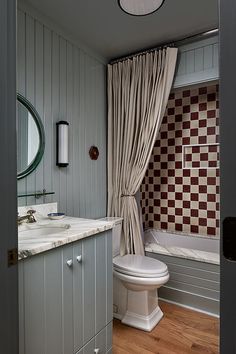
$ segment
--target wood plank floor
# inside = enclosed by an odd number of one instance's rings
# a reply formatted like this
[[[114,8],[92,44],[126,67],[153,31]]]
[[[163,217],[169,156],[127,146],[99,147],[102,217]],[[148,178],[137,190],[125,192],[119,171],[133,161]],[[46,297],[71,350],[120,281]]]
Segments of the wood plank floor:
[[[164,313],[164,317],[152,332],[149,333],[123,325],[120,321],[114,319],[113,342],[113,354],[125,354],[130,353],[149,354],[153,353],[158,354],[183,354],[196,353],[219,354],[219,319],[171,304],[160,301],[160,306]]]

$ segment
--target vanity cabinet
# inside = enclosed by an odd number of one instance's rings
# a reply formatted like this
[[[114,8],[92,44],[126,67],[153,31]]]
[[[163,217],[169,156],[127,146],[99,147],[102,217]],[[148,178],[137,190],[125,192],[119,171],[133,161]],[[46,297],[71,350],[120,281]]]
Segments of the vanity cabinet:
[[[51,250],[19,261],[20,329],[20,354],[89,354],[96,353],[103,354],[112,353],[112,237],[111,230]]]

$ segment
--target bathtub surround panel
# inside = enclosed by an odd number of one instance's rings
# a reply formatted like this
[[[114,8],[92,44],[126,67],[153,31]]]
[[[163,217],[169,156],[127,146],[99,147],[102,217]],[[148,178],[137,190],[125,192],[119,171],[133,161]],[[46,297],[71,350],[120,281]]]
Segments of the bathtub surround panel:
[[[158,138],[155,144],[147,172],[141,187],[141,202],[144,226],[146,228],[160,229],[211,236],[219,236],[219,171],[218,164],[219,156],[218,152],[219,118],[218,85],[211,85],[198,88],[192,88],[174,92],[170,94],[165,116],[163,120]]]
[[[65,38],[59,31],[52,29],[47,19],[43,20],[42,16],[20,8],[18,14],[18,91],[32,103],[38,112],[44,125],[46,142],[43,159],[35,171],[25,178],[18,182],[18,194],[30,193],[44,189],[55,192],[55,196],[48,196],[38,199],[33,197],[19,198],[19,205],[30,205],[59,201],[59,210],[69,215],[94,218],[104,216],[106,212],[106,98],[105,79],[106,69],[105,64],[88,52],[84,48]],[[66,168],[60,168],[56,166],[56,123],[60,120],[66,120],[70,123],[69,136],[69,157],[70,165]],[[92,161],[89,157],[89,148],[93,145],[98,146],[100,153],[98,161]]]
[[[187,260],[186,263],[190,259],[202,262],[220,265],[219,252],[219,239],[215,237],[201,237],[194,235],[189,236],[173,233],[156,230],[148,229],[145,233],[144,237],[145,241],[145,248],[146,252],[150,252],[183,258]]]
[[[151,252],[146,252],[147,256],[157,259],[165,263],[169,269],[170,278],[169,282],[159,289],[159,297],[164,300],[168,301],[192,308],[196,310],[208,313],[219,317],[220,291],[220,266],[215,264],[210,264],[203,262],[183,259],[176,257],[158,254]]]

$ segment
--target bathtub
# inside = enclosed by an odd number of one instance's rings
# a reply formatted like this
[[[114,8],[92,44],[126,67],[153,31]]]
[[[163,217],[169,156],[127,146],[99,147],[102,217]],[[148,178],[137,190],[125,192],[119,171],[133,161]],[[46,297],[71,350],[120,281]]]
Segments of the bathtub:
[[[167,232],[159,230],[149,229],[145,231],[144,238],[146,250],[153,251],[149,248],[152,248],[154,252],[166,254],[180,257],[189,259],[193,259],[197,261],[203,261],[215,264],[219,264],[219,239],[214,237],[208,237],[196,235],[187,235]]]
[[[197,235],[187,235],[150,229],[145,231],[144,235],[145,247],[145,251],[147,256],[160,260],[167,264],[170,275],[170,279],[168,283],[159,289],[159,296],[162,300],[174,303],[216,316],[219,316],[219,297],[220,293],[219,284],[220,286],[219,277],[220,273],[219,256],[219,238],[205,237]]]

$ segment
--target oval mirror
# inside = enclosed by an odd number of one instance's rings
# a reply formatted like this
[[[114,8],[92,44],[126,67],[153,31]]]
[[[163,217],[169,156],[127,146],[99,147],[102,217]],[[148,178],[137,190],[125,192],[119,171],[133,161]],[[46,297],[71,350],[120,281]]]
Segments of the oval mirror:
[[[45,143],[45,139],[44,128],[39,115],[35,109],[29,101],[25,98],[19,94],[17,94],[17,110],[18,114],[17,125],[17,178],[19,179],[24,177],[31,173],[37,166],[41,160],[44,152]]]

